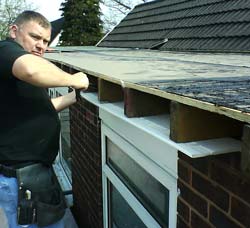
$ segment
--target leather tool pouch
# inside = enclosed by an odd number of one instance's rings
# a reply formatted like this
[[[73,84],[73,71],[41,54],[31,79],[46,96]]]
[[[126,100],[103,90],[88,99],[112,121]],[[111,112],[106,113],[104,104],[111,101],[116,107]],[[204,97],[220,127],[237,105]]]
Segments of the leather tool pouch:
[[[30,165],[23,168],[17,169],[18,193],[18,224],[22,225],[31,224],[36,224],[39,226],[47,226],[56,222],[60,220],[64,216],[66,205],[64,197],[59,184],[53,170],[51,166],[46,166],[40,163]]]

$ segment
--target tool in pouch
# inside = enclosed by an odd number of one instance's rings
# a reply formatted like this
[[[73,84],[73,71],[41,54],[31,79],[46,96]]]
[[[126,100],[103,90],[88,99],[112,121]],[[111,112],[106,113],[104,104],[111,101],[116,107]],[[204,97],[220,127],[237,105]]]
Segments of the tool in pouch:
[[[33,200],[31,200],[31,191],[27,189],[25,192],[25,195],[19,202],[17,213],[17,218],[19,226],[20,225],[24,225],[33,224],[37,221],[35,221],[36,215],[36,210],[35,205]],[[22,182],[19,188],[21,190],[20,188],[22,188]]]
[[[18,217],[18,225],[36,224],[39,226],[47,226],[52,224],[58,221],[63,217],[65,212],[66,204],[63,194],[54,172],[51,166],[47,166],[39,163],[36,163],[16,170],[17,174],[18,188],[18,207],[17,211]]]

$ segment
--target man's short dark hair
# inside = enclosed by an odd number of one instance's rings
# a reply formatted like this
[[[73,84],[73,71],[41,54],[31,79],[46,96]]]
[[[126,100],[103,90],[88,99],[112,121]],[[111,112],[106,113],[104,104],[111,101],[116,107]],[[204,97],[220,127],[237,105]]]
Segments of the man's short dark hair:
[[[51,25],[49,21],[41,14],[37,12],[33,11],[27,10],[18,15],[13,24],[19,25],[19,26],[27,22],[32,21],[36,22],[41,26],[44,28],[48,29],[51,28]]]

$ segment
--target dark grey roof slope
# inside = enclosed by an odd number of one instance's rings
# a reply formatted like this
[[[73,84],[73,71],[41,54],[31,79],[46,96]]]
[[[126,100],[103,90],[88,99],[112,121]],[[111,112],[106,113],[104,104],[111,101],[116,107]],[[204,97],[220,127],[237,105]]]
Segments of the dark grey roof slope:
[[[162,50],[177,50],[184,51],[188,50],[211,51],[234,51],[232,52],[250,51],[250,0],[158,0],[139,5],[134,8],[108,36],[103,39],[98,46],[107,47],[120,47],[157,49]]]

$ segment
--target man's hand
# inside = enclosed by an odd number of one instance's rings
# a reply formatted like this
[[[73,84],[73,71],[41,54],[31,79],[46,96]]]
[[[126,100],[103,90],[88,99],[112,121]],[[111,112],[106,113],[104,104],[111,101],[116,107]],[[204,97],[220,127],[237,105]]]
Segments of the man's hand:
[[[79,72],[74,74],[73,73],[72,78],[73,81],[72,86],[75,90],[76,89],[86,90],[87,89],[89,85],[89,81],[86,75],[87,74],[81,73],[83,72]]]

